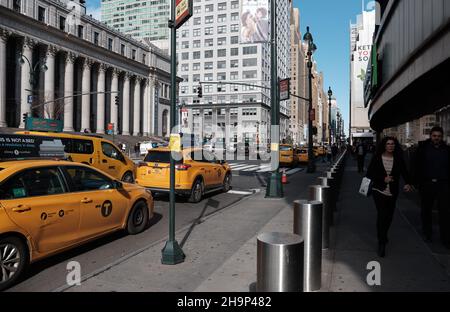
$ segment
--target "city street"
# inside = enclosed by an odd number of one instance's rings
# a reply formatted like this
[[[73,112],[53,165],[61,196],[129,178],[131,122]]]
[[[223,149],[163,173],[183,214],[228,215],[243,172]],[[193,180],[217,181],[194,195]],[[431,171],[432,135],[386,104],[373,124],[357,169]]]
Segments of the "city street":
[[[168,235],[168,195],[161,195],[156,197],[155,204],[155,210],[156,214],[149,228],[143,233],[133,236],[119,232],[94,241],[83,246],[41,261],[31,265],[29,272],[25,276],[23,281],[7,291],[51,291],[66,285],[67,271],[67,264],[71,261],[78,261],[82,269],[82,275],[89,274],[116,261],[121,257],[135,253],[142,249],[162,240]],[[178,198],[176,206],[176,230],[195,223],[203,218],[227,208],[256,193],[264,192],[268,173],[258,173],[233,171],[233,189],[228,194],[217,193],[209,195],[201,202],[197,204],[188,203],[184,198]],[[260,166],[259,162],[253,161],[248,161],[256,166]],[[182,237],[178,237],[178,243],[182,243]]]

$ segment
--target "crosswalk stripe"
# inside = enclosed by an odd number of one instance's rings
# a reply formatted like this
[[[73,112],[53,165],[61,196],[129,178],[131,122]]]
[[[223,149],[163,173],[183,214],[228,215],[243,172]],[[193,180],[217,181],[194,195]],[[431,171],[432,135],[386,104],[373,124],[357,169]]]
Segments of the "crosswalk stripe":
[[[260,167],[261,166],[255,165],[257,166],[253,166],[247,169],[241,171],[245,171],[246,172],[258,170]]]
[[[250,168],[254,168],[258,166],[252,165],[246,165],[248,166],[241,167],[240,166],[239,171],[243,171]]]
[[[293,169],[292,169],[286,172],[287,175],[292,175],[302,170],[303,169],[297,168]]]
[[[237,165],[239,166],[230,167],[234,170],[238,170],[236,169],[242,170],[243,168],[247,168],[252,165],[244,164],[243,164],[241,165]]]

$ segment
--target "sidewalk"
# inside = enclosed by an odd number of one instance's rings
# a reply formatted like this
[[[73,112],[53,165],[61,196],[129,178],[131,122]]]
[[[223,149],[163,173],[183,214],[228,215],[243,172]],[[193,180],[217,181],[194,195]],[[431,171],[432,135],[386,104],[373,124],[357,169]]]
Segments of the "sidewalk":
[[[281,200],[268,200],[264,198],[264,191],[202,220],[189,228],[182,229],[176,236],[179,242],[188,234],[183,249],[187,257],[184,263],[174,266],[161,265],[161,250],[165,244],[164,240],[126,257],[86,277],[81,286],[58,290],[91,292],[102,291],[165,291],[176,292],[180,291],[219,292],[248,292],[253,290],[256,279],[256,237],[261,232],[292,232],[293,222],[292,200],[307,198],[308,185],[317,183],[316,176],[323,176],[322,171],[326,169],[319,164],[318,173],[312,176],[302,173],[296,175],[296,180],[286,187],[286,198]],[[375,208],[371,198],[367,199],[356,193],[361,177],[356,171],[356,164],[352,159],[348,159],[334,226],[331,232],[331,249],[325,252],[323,258],[322,291],[356,291],[360,292],[377,291],[450,291],[450,280],[444,268],[436,259],[406,218],[397,211],[390,233],[390,243],[387,249],[387,258],[379,259],[376,254]],[[369,272],[366,268],[369,261],[379,261],[381,265],[381,286],[371,287],[366,284],[366,277]],[[404,201],[400,200],[398,205],[404,205]]]

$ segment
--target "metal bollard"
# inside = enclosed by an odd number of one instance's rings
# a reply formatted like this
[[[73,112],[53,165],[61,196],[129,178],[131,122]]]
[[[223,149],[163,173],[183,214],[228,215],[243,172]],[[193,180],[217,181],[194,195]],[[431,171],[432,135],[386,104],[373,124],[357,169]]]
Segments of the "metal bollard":
[[[263,233],[257,236],[257,276],[256,291],[261,292],[303,292],[304,245],[304,241],[302,237],[296,234],[282,233]]]
[[[330,195],[329,193],[331,211],[335,211],[337,210],[336,201],[336,192],[335,188],[336,180],[333,178],[324,177],[320,177],[318,178],[320,186],[321,185],[330,187]],[[330,216],[330,226],[334,226],[334,214],[332,213]]]
[[[322,202],[301,200],[301,201],[294,201],[294,233],[301,235],[304,239],[304,275],[303,288],[305,292],[308,292],[320,290],[321,286],[322,256],[322,216],[323,206]]]
[[[322,249],[328,249],[330,244],[330,216],[333,212],[330,205],[330,187],[326,186],[318,185],[314,185],[309,187],[309,199],[312,201],[317,201],[322,202],[323,206],[322,235]]]

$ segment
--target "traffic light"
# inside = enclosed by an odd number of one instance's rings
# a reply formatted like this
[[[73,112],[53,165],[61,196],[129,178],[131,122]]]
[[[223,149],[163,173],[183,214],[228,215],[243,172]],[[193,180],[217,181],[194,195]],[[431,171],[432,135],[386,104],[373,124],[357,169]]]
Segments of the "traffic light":
[[[115,105],[118,106],[119,106],[119,96],[115,96]]]
[[[25,124],[28,117],[28,113],[24,113],[23,115],[23,119],[22,119]]]
[[[198,94],[198,98],[202,98],[203,97],[202,92],[202,86],[200,85],[197,90]]]

